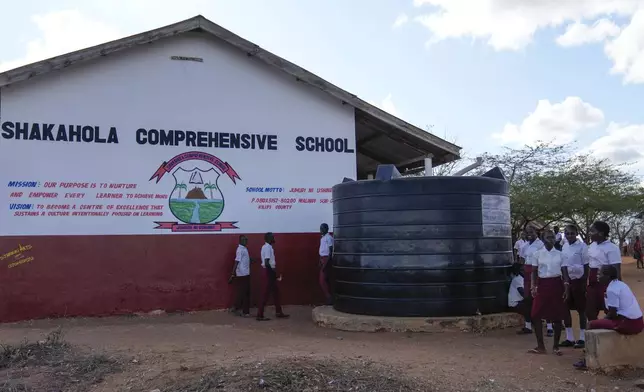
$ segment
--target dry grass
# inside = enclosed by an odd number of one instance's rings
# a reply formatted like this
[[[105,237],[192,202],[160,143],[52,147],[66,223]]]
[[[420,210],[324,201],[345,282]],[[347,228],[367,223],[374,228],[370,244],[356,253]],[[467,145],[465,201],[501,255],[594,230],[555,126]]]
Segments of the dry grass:
[[[121,371],[121,366],[119,361],[101,354],[81,352],[64,341],[62,331],[59,329],[47,335],[44,340],[35,343],[26,341],[18,345],[0,345],[0,392],[62,391],[79,392],[87,391],[91,386],[102,382],[106,375]]]
[[[328,392],[334,391],[369,392],[375,391],[384,392],[407,392],[411,391],[428,392],[435,390],[412,378],[404,377],[394,369],[381,367],[367,361],[351,361],[317,360],[306,358],[285,358],[268,361],[264,363],[252,363],[211,370],[203,374],[186,374],[157,387],[162,391],[189,392],[232,391]]]

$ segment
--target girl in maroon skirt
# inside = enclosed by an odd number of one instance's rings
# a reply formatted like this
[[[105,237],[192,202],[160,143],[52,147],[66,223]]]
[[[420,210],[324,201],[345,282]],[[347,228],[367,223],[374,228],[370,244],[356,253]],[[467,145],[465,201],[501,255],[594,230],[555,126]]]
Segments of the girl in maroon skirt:
[[[619,271],[615,265],[606,265],[601,268],[598,278],[599,282],[607,287],[605,299],[606,317],[602,319],[594,320],[589,323],[589,329],[606,329],[613,330],[620,334],[627,335],[633,335],[641,333],[644,329],[644,322],[642,310],[636,298],[627,284],[618,279]],[[579,369],[586,369],[586,363],[583,359],[573,365]]]
[[[561,347],[585,348],[586,314],[586,289],[589,269],[588,264],[588,254],[587,245],[581,241],[577,239],[578,233],[577,227],[573,225],[568,225],[565,229],[565,235],[566,241],[562,248],[563,264],[562,273],[563,271],[564,284],[568,294],[568,301],[567,305],[570,312],[567,312],[564,322],[566,330],[566,340],[560,343]],[[571,311],[578,313],[579,319],[580,333],[579,340],[575,341],[572,325]]]
[[[625,335],[633,335],[641,333],[644,329],[644,323],[642,311],[636,298],[627,284],[618,279],[618,272],[614,265],[608,265],[601,268],[598,280],[607,287],[605,299],[606,311],[606,318],[599,320],[595,320],[590,323],[590,329],[610,329]]]
[[[543,319],[553,320],[554,333],[553,348],[553,354],[560,355],[559,345],[562,329],[562,321],[566,316],[567,309],[566,304],[566,292],[562,278],[562,265],[563,261],[561,252],[554,248],[555,234],[550,230],[546,230],[543,236],[544,248],[536,252],[531,259],[532,268],[531,289],[533,298],[532,311],[532,322],[538,346],[528,352],[535,354],[546,354],[543,332]]]
[[[598,271],[605,265],[614,265],[618,273],[618,279],[621,279],[621,253],[618,246],[609,240],[610,227],[606,222],[598,221],[591,226],[589,233],[593,242],[588,248],[589,267],[590,267],[588,282],[586,304],[586,315],[589,321],[596,320],[600,312],[604,310],[604,296],[607,286],[598,280]]]
[[[532,268],[531,261],[536,253],[538,251],[544,247],[543,242],[539,238],[534,228],[529,226],[526,230],[526,242],[520,251],[520,259],[524,266],[523,274],[524,278],[524,291],[527,295],[524,298],[524,305],[527,309],[527,316],[530,316],[532,307],[531,282]],[[532,329],[527,325],[519,331],[518,334],[532,334]],[[530,326],[532,320],[525,319],[530,322]]]

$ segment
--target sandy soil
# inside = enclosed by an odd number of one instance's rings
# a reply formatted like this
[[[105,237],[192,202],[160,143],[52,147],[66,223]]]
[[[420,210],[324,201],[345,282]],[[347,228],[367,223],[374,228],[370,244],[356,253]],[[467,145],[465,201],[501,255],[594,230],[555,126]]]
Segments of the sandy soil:
[[[352,359],[371,360],[380,364],[398,366],[403,373],[422,378],[437,390],[454,391],[511,391],[515,390],[544,391],[597,391],[634,390],[633,379],[644,377],[644,373],[630,374],[625,378],[610,378],[574,370],[571,364],[582,356],[580,350],[566,349],[562,357],[526,355],[526,351],[535,345],[534,336],[516,336],[513,330],[496,331],[480,335],[463,333],[426,334],[348,333],[320,328],[313,325],[309,307],[288,307],[291,319],[259,323],[252,319],[242,319],[223,312],[205,312],[192,314],[92,319],[40,320],[0,326],[0,343],[16,343],[26,338],[37,340],[50,331],[62,326],[67,341],[91,350],[98,350],[125,357],[130,365],[124,373],[112,376],[96,387],[94,391],[147,391],[163,387],[161,379],[176,372],[187,371],[198,374],[212,367],[246,363],[255,364],[268,360],[298,356],[341,360]],[[631,260],[625,259],[624,276],[644,305],[644,270],[637,270]]]

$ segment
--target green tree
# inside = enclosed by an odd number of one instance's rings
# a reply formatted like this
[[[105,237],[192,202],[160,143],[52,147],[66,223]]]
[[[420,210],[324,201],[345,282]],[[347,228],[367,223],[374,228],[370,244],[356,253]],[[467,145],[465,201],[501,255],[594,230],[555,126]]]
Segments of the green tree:
[[[185,183],[181,182],[180,184],[176,184],[174,189],[177,190],[178,188],[179,193],[178,198],[181,199],[181,190],[186,190],[187,192],[187,187]]]
[[[623,225],[627,220],[641,212],[644,199],[642,189],[636,176],[626,170],[623,165],[615,165],[604,159],[596,159],[589,155],[579,155],[574,158],[570,164],[561,175],[561,180],[565,185],[567,196],[570,201],[567,206],[564,221],[575,224],[579,228],[581,237],[588,241],[590,227],[596,220],[612,221],[619,226],[621,234],[620,243],[624,241],[628,233],[624,235]]]
[[[528,146],[521,149],[506,148],[500,155],[485,155],[485,163],[478,174],[497,166],[503,170],[509,182],[512,213],[511,217],[513,232],[516,237],[529,223],[541,228],[556,223],[572,223],[579,227],[581,237],[588,241],[589,229],[595,220],[625,220],[643,211],[644,199],[642,189],[636,177],[627,171],[625,166],[611,164],[610,161],[597,159],[588,154],[576,154],[571,145],[557,146],[544,143],[532,147]],[[615,234],[623,241],[632,230],[629,223],[624,229],[615,230]]]
[[[217,189],[217,185],[209,182],[204,185],[204,189],[210,191],[210,199],[213,199],[213,190],[215,190]]]

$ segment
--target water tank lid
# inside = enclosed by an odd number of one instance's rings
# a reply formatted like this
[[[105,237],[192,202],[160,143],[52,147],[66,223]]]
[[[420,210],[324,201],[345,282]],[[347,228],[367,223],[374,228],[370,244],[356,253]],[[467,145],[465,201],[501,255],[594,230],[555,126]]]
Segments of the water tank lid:
[[[507,181],[507,179],[503,172],[501,168],[497,167],[494,167],[494,168],[483,174],[482,177],[494,178],[504,180],[502,181]]]
[[[388,164],[386,165],[379,165],[377,169],[376,176],[376,180],[386,181],[392,179],[401,178],[402,176],[394,164]]]

